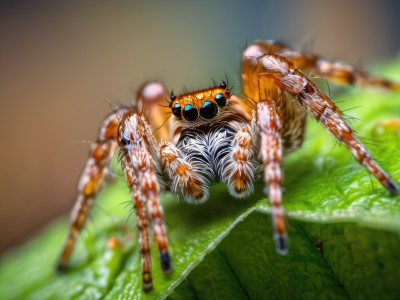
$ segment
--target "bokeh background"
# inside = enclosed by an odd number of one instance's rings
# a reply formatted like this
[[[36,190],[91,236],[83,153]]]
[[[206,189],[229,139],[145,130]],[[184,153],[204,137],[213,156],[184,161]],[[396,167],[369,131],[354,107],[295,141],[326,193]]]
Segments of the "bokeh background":
[[[376,0],[352,1],[266,1],[113,1],[109,3],[98,1],[28,1],[0,1],[0,118],[1,138],[0,157],[1,161],[0,184],[0,251],[22,242],[56,217],[69,213],[75,199],[76,185],[89,149],[89,141],[95,139],[99,124],[111,109],[105,98],[126,104],[131,101],[135,90],[143,81],[154,79],[163,81],[169,89],[181,90],[184,84],[189,88],[201,88],[210,85],[212,77],[218,80],[228,76],[233,83],[240,81],[240,52],[246,44],[256,39],[277,39],[298,47],[314,51],[333,59],[339,58],[360,67],[388,60],[397,56],[400,49],[400,2]],[[236,84],[236,93],[240,94],[240,87]]]

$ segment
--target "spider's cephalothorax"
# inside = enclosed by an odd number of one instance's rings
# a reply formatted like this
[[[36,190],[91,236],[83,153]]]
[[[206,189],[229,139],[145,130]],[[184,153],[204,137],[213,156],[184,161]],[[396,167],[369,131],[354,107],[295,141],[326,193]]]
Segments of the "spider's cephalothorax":
[[[345,144],[355,158],[392,194],[398,194],[400,189],[372,157],[343,117],[340,109],[302,72],[309,72],[332,81],[344,84],[377,86],[394,91],[400,91],[400,85],[381,78],[373,77],[348,65],[326,61],[315,54],[298,52],[284,45],[271,42],[257,42],[247,47],[242,54],[242,77],[244,100],[239,99],[232,94],[226,82],[214,87],[177,96],[170,94],[167,109],[171,117],[169,129],[165,127],[161,103],[168,97],[163,86],[158,83],[145,84],[139,91],[135,108],[117,108],[114,113],[106,118],[101,127],[97,141],[92,145],[89,158],[81,176],[77,201],[72,214],[72,221],[67,241],[59,262],[60,270],[66,267],[79,233],[82,229],[94,199],[100,190],[115,150],[120,147],[122,168],[129,186],[138,224],[143,287],[146,292],[152,289],[150,245],[150,233],[153,232],[162,269],[166,273],[172,269],[162,208],[159,201],[159,192],[169,191],[188,202],[199,203],[206,201],[209,195],[209,186],[216,181],[225,182],[231,195],[237,198],[252,194],[254,181],[263,173],[267,195],[271,204],[275,244],[278,253],[284,254],[288,251],[282,198],[282,156],[296,149],[302,144],[307,113],[316,120],[341,143]],[[152,111],[150,116],[145,115],[144,111]]]
[[[199,117],[206,122],[202,122],[207,124],[206,120],[214,119],[218,114],[218,110],[226,106],[227,102],[231,95],[226,83],[222,82],[219,87],[215,87],[182,95],[178,97],[171,93],[169,107],[171,107],[172,114],[179,120],[184,120],[188,122],[199,121]]]
[[[174,168],[169,173],[170,189],[174,194],[181,195],[188,202],[200,203],[208,199],[209,186],[216,181],[222,181],[228,184],[230,193],[236,197],[242,197],[251,193],[253,189],[255,163],[252,159],[252,143],[250,117],[246,110],[240,105],[240,100],[232,94],[224,81],[219,86],[178,96],[171,95],[171,109],[174,116],[171,120],[170,126],[172,135],[172,143],[163,143],[161,147],[162,165],[170,165],[178,162],[178,167],[187,169],[186,174],[177,176]],[[179,161],[169,161],[171,152],[177,153]]]

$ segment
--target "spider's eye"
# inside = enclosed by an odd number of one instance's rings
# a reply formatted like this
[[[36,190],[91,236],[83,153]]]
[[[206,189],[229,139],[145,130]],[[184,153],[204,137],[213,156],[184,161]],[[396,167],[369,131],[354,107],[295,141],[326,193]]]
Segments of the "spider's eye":
[[[218,109],[216,104],[210,101],[206,101],[202,106],[200,109],[200,116],[206,119],[211,119],[217,115]]]
[[[227,86],[226,82],[224,81],[223,80],[220,84],[221,89],[222,88],[226,88]]]
[[[121,142],[124,146],[130,145],[130,140],[127,138],[126,137],[122,137]]]
[[[223,94],[219,93],[215,96],[215,101],[217,102],[218,106],[222,106],[221,107],[226,105],[226,98]]]
[[[181,118],[182,116],[181,111],[181,107],[179,103],[176,103],[172,108],[172,112],[176,117]]]
[[[189,121],[193,121],[197,119],[198,117],[198,113],[197,109],[193,106],[189,104],[188,104],[184,107],[183,112],[183,116],[185,120]]]
[[[171,102],[172,100],[173,102],[176,98],[176,97],[173,92],[173,90],[170,95]]]

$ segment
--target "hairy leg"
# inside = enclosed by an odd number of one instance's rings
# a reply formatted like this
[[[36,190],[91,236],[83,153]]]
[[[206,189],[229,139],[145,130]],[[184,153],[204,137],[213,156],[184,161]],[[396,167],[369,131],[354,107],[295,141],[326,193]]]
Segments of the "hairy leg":
[[[256,121],[258,126],[259,134],[261,139],[260,144],[260,154],[264,167],[264,177],[265,183],[268,188],[267,194],[272,207],[272,220],[274,231],[274,239],[277,252],[283,255],[287,253],[288,249],[287,244],[287,236],[285,226],[284,211],[281,204],[282,200],[282,192],[281,185],[283,180],[282,169],[282,164],[283,150],[281,133],[282,127],[282,119],[278,110],[273,101],[264,101],[257,104]]]
[[[125,114],[121,121],[118,132],[118,142],[121,149],[123,167],[130,190],[137,218],[137,224],[139,232],[139,239],[141,258],[143,287],[146,292],[152,290],[151,261],[150,248],[149,227],[152,226],[155,240],[158,248],[161,266],[164,272],[169,272],[171,269],[171,265],[162,208],[158,199],[159,190],[155,173],[153,167],[154,158],[151,153],[151,147],[155,142],[151,134],[149,136],[150,129],[143,115],[139,114],[134,111],[130,111],[129,113]]]
[[[103,186],[105,177],[109,171],[108,168],[116,150],[117,146],[117,130],[119,122],[118,117],[120,117],[128,110],[125,108],[119,108],[112,114],[107,117],[103,122],[100,128],[97,140],[91,146],[89,157],[80,178],[78,186],[78,194],[76,202],[71,215],[71,223],[67,239],[58,262],[58,269],[62,270],[66,268],[78,237],[86,221],[95,198]]]
[[[398,194],[400,190],[390,177],[379,165],[372,157],[365,147],[357,138],[354,132],[343,118],[340,109],[324,94],[302,73],[288,60],[284,57],[274,54],[265,53],[264,50],[257,45],[251,45],[244,51],[243,58],[244,72],[243,76],[245,89],[250,90],[255,89],[259,92],[255,96],[259,102],[262,99],[269,99],[270,96],[269,91],[277,87],[280,90],[290,94],[309,114],[323,125],[327,131],[331,133],[337,140],[345,144],[356,159],[361,164],[374,176],[379,180],[381,184],[394,194]]]
[[[255,44],[262,49],[265,54],[275,54],[284,57],[295,66],[294,67],[303,71],[304,72],[310,72],[314,76],[321,77],[334,82],[338,84],[353,85],[360,87],[370,86],[396,91],[400,91],[400,83],[395,82],[379,77],[371,75],[367,72],[345,63],[339,62],[332,62],[321,57],[313,53],[296,51],[285,45],[271,41],[259,42]]]

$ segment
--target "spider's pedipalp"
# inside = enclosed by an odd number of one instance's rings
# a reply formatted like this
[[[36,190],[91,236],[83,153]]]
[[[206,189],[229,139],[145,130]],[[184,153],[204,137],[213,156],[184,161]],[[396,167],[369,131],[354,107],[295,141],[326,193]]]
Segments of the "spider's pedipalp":
[[[71,223],[67,239],[58,262],[58,270],[62,271],[67,268],[69,260],[76,243],[76,241],[84,225],[92,207],[95,198],[103,186],[105,178],[110,170],[108,169],[117,147],[117,131],[119,119],[127,110],[127,108],[117,108],[115,112],[107,117],[103,122],[100,128],[97,140],[91,146],[88,159],[80,178],[78,186],[78,196],[71,214]]]
[[[246,126],[237,131],[232,140],[232,149],[230,157],[226,162],[223,173],[224,173],[223,179],[227,183],[228,189],[231,195],[237,198],[242,198],[251,194],[254,189],[254,166],[252,162],[253,154],[253,139],[250,131]]]
[[[171,143],[167,142],[160,145],[160,154],[162,162],[162,166],[166,171],[171,182],[171,191],[175,194],[181,194],[188,203],[193,203],[200,204],[207,200],[209,195],[208,188],[209,184],[203,176],[194,170],[190,162],[186,159],[181,151],[174,145]]]

